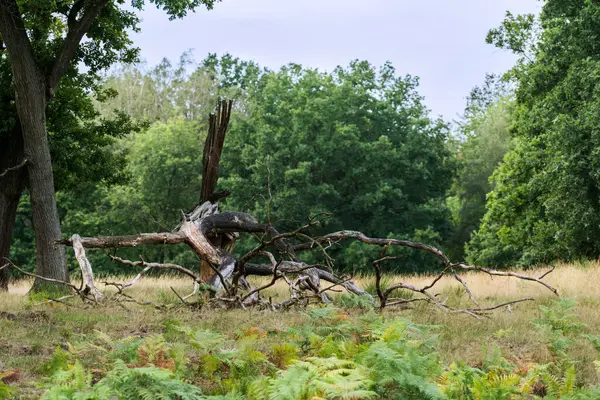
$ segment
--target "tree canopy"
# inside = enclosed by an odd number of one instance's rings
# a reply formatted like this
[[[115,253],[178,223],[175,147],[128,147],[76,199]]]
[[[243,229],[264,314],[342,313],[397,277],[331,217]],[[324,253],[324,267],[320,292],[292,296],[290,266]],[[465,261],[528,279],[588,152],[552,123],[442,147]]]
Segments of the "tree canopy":
[[[353,228],[373,237],[399,237],[426,242],[448,251],[451,257],[495,268],[600,257],[600,179],[598,173],[598,77],[600,48],[594,36],[600,27],[600,4],[585,0],[547,0],[540,15],[507,15],[501,26],[489,32],[488,41],[519,56],[516,66],[500,79],[491,76],[468,97],[464,116],[455,126],[431,117],[418,90],[418,77],[398,75],[390,63],[377,67],[360,60],[328,72],[290,64],[273,71],[229,55],[210,54],[197,64],[189,51],[175,64],[166,59],[154,67],[134,62],[138,56],[125,31],[137,29],[142,1],[134,1],[129,8],[119,2],[97,1],[104,4],[86,31],[89,39],[77,47],[53,92],[54,74],[65,47],[94,2],[72,2],[35,8],[35,2],[18,2],[32,49],[45,83],[44,114],[63,230],[67,233],[118,234],[168,230],[199,201],[206,119],[220,96],[236,100],[220,166],[219,188],[233,192],[221,205],[225,209],[246,212],[283,230],[294,229],[319,212],[332,214],[325,225],[311,228],[313,234]],[[0,143],[7,143],[0,171],[17,164],[27,151],[25,129],[11,82],[15,82],[15,66],[10,53],[0,52]],[[31,225],[35,227],[36,202],[21,201],[12,257],[22,265],[33,268]],[[34,193],[29,164],[27,174],[0,176],[0,214],[12,216],[25,182]],[[378,255],[357,242],[344,247],[332,245],[332,254],[344,271],[359,271]],[[213,1],[156,1],[151,2],[176,19],[199,6],[213,7]],[[403,258],[402,271],[428,271],[437,262],[403,249],[389,253]],[[175,247],[143,250],[147,257],[160,261],[194,262],[194,255]],[[116,272],[115,268],[98,254],[99,271]],[[235,249],[245,251],[250,244],[242,238]],[[75,62],[88,66],[85,73],[75,69]],[[139,256],[131,249],[123,250],[130,259]],[[6,236],[6,227],[0,224],[0,239]],[[105,76],[103,71],[118,62]]]
[[[527,265],[582,258],[597,258],[600,254],[600,184],[598,170],[599,85],[597,77],[600,70],[600,47],[595,39],[600,28],[600,3],[583,0],[569,1],[547,0],[540,17],[509,15],[501,27],[491,31],[488,40],[500,47],[510,49],[521,56],[520,61],[511,73],[517,83],[514,130],[515,144],[493,177],[495,187],[489,196],[484,219],[481,227],[469,245],[468,254],[473,262],[496,266]]]
[[[292,64],[272,72],[227,55],[220,58],[209,56],[193,71],[165,61],[155,68],[135,67],[117,71],[106,79],[106,89],[116,89],[120,95],[100,106],[108,116],[113,104],[127,104],[135,119],[154,121],[149,130],[120,139],[116,149],[126,154],[128,183],[114,186],[88,185],[59,193],[63,228],[67,233],[119,234],[170,229],[176,224],[181,214],[199,202],[202,146],[206,130],[205,117],[198,119],[192,116],[210,110],[217,95],[227,93],[237,99],[221,162],[219,186],[233,192],[223,206],[228,209],[247,212],[284,230],[304,224],[309,216],[327,211],[333,215],[321,230],[359,229],[373,236],[398,236],[444,244],[452,229],[446,197],[453,178],[456,162],[447,141],[449,129],[443,121],[430,118],[417,91],[418,80],[412,76],[398,77],[393,67],[387,64],[378,69],[366,62],[357,61],[329,73],[317,71]],[[372,251],[354,243],[348,250],[338,251],[338,264],[348,271],[370,268]],[[144,249],[147,259],[191,262],[194,256],[176,248]],[[438,265],[406,252],[404,269],[423,270]],[[100,257],[93,260],[102,266],[98,271],[114,271],[114,267]],[[129,98],[128,91],[137,92],[143,87],[143,95]],[[161,112],[154,112],[149,105],[162,103]],[[136,250],[123,250],[127,255],[137,258]],[[236,248],[241,252],[248,245],[243,241]],[[23,253],[18,261],[28,263]],[[169,90],[152,90],[159,87]]]

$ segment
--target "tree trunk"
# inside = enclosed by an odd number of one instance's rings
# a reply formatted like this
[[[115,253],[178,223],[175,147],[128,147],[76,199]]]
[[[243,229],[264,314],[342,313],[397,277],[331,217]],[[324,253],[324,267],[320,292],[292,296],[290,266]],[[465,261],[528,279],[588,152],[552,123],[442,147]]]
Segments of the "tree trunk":
[[[25,157],[29,160],[27,164],[34,230],[36,243],[36,273],[44,277],[60,280],[68,281],[69,277],[66,265],[64,248],[54,245],[54,241],[61,239],[61,233],[56,201],[51,160],[49,144],[46,129],[46,119],[45,112],[46,102],[45,81],[34,63],[23,68],[13,68],[13,74],[16,92],[16,105],[23,132],[24,150]],[[51,290],[64,290],[64,286],[52,285],[36,278],[32,291]]]
[[[17,207],[26,181],[26,168],[23,167],[12,170],[8,170],[18,165],[24,160],[23,149],[23,143],[19,126],[12,136],[0,141],[0,174],[4,174],[0,178],[0,266],[4,265],[5,258],[9,258],[13,230],[15,225]],[[0,271],[0,291],[4,291],[8,290],[9,275],[9,268],[5,268]]]
[[[207,137],[205,141],[203,152],[203,166],[200,205],[209,200],[212,203],[216,204],[221,196],[225,197],[230,193],[227,191],[215,193],[217,185],[220,159],[229,122],[233,103],[232,100],[228,101],[217,100],[216,113],[209,114],[209,125]],[[237,237],[233,236],[218,235],[210,239],[213,246],[224,249],[228,252],[232,251]],[[200,279],[207,284],[214,276],[214,272],[210,264],[205,260],[201,260],[200,265]],[[215,212],[219,212],[217,207]]]
[[[61,233],[55,195],[50,151],[46,129],[46,98],[53,98],[59,82],[74,60],[82,39],[108,4],[110,0],[86,1],[78,1],[69,9],[66,36],[62,39],[58,37],[59,50],[49,66],[46,51],[41,59],[37,58],[29,37],[27,28],[20,10],[18,0],[0,0],[0,34],[5,45],[12,69],[17,113],[21,123],[24,145],[24,154],[28,161],[28,173],[33,220],[36,242],[36,251],[37,275],[58,280],[68,281],[68,272],[65,261],[65,248],[55,246],[54,241],[61,239]],[[43,280],[36,279],[32,290],[39,291],[46,285]],[[52,290],[59,289],[59,285],[53,285]]]

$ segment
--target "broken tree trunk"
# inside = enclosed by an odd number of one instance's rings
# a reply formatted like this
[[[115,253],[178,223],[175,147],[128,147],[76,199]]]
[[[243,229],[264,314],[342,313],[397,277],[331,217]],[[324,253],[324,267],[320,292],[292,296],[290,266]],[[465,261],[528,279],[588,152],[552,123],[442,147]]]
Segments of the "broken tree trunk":
[[[253,304],[265,305],[273,309],[284,309],[303,300],[308,301],[313,298],[323,301],[329,300],[327,292],[339,286],[354,294],[371,296],[348,279],[337,276],[330,270],[331,259],[325,249],[346,240],[356,240],[383,248],[380,258],[373,262],[376,278],[376,288],[381,310],[388,305],[400,305],[418,301],[428,302],[446,311],[464,313],[475,316],[501,307],[532,299],[520,299],[490,307],[482,307],[472,294],[463,278],[457,273],[467,271],[480,271],[492,276],[507,276],[541,284],[558,296],[556,289],[541,280],[549,273],[536,278],[509,272],[498,271],[451,262],[440,249],[417,242],[395,239],[372,238],[355,231],[342,231],[314,238],[307,235],[306,230],[320,222],[312,217],[306,225],[293,231],[280,234],[269,224],[261,224],[249,214],[238,212],[220,212],[218,199],[228,196],[228,192],[215,192],[218,178],[218,167],[230,116],[232,103],[218,101],[216,114],[210,114],[209,130],[204,149],[201,202],[192,212],[185,214],[173,233],[147,233],[125,236],[82,238],[76,235],[59,243],[74,247],[83,272],[85,287],[94,293],[93,275],[82,248],[109,248],[132,247],[143,244],[187,244],[201,259],[200,273],[198,277],[193,272],[179,265],[137,262],[111,257],[116,262],[135,267],[144,267],[143,271],[128,284],[114,284],[120,294],[139,279],[144,272],[152,268],[173,269],[192,277],[194,281],[194,293],[181,297],[175,292],[182,302],[199,291],[200,281],[207,283],[213,293],[220,294],[219,301],[244,308]],[[386,249],[395,246],[406,247],[431,253],[437,256],[444,269],[427,285],[419,287],[403,282],[390,285],[384,290],[381,286],[382,263],[398,258],[385,256]],[[454,308],[440,300],[430,291],[445,276],[452,277],[463,286],[476,308]],[[237,258],[230,252],[239,233],[262,233],[261,243],[242,257]],[[282,278],[289,286],[290,298],[278,304],[264,301],[260,296],[260,292],[272,286]],[[305,264],[297,258],[296,252],[313,250],[320,251],[328,262],[327,266]],[[254,289],[245,278],[250,275],[271,276],[271,282]],[[392,293],[403,290],[412,292],[420,297],[412,299],[391,299]],[[268,257],[270,264],[250,263],[255,257]],[[302,238],[310,241],[294,245],[287,241],[293,238]],[[330,282],[330,286],[323,288],[320,281]],[[275,249],[279,259],[266,249]],[[297,277],[293,280],[288,279],[292,275]]]
[[[217,204],[219,199],[227,196],[230,192],[224,191],[219,193],[215,193],[217,184],[220,159],[229,122],[232,106],[232,101],[221,101],[219,98],[216,108],[216,113],[211,113],[209,117],[209,127],[207,137],[204,145],[203,158],[202,185],[201,189],[200,204],[207,202]],[[217,234],[210,239],[212,245],[217,248],[223,249],[228,252],[232,251],[236,238],[234,234]],[[203,258],[200,263],[200,279],[205,282],[210,281],[215,275],[213,269]],[[213,212],[218,214],[219,210],[217,206]]]
[[[82,274],[82,288],[83,294],[91,295],[96,302],[102,301],[104,299],[104,295],[95,287],[93,271],[90,263],[86,256],[85,250],[81,242],[81,237],[75,233],[71,239],[76,259],[78,260]]]
[[[295,236],[300,230],[288,233],[280,234],[271,226],[260,223],[249,214],[238,212],[226,212],[218,213],[218,205],[207,201],[185,216],[177,228],[176,232],[162,233],[145,233],[137,235],[86,238],[75,235],[70,239],[60,241],[61,244],[74,247],[80,245],[86,248],[110,248],[133,247],[145,244],[173,244],[186,243],[211,269],[211,278],[204,282],[216,288],[217,292],[228,288],[230,280],[237,271],[243,276],[252,275],[272,275],[273,265],[251,264],[246,262],[261,254],[257,251],[253,250],[238,261],[232,254],[214,244],[214,238],[218,236],[236,235],[240,232],[253,233],[263,233],[272,238],[256,248],[260,249],[273,245],[280,253],[293,260],[283,261],[280,272],[305,276],[308,288],[318,295],[321,290],[321,280],[343,287],[354,294],[367,294],[362,289],[350,282],[344,280],[318,267],[305,264],[296,259],[291,246],[285,242],[286,238]],[[303,227],[305,228],[313,225],[309,224]]]

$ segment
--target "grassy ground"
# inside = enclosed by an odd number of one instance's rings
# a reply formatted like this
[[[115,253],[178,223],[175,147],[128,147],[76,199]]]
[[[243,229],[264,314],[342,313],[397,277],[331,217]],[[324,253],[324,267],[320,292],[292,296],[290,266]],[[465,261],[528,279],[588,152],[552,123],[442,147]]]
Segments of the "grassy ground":
[[[30,281],[20,281],[10,287],[9,293],[0,294],[0,312],[9,313],[0,315],[0,372],[19,370],[12,379],[12,385],[21,387],[21,398],[37,398],[42,391],[30,383],[42,380],[47,375],[48,363],[57,346],[84,343],[100,331],[115,341],[128,336],[143,337],[156,333],[164,333],[166,321],[174,321],[195,329],[208,328],[233,338],[241,332],[256,329],[271,333],[265,340],[277,341],[277,332],[282,332],[291,327],[299,327],[307,323],[307,316],[300,311],[272,312],[249,310],[220,311],[205,309],[193,310],[180,306],[170,287],[183,294],[190,290],[189,280],[174,278],[146,279],[139,281],[131,290],[131,295],[138,299],[147,299],[158,303],[174,305],[167,311],[160,311],[153,308],[128,305],[128,309],[99,307],[83,309],[48,303],[26,295]],[[514,305],[511,312],[506,308],[495,311],[489,319],[477,320],[465,315],[449,314],[427,305],[419,303],[412,309],[389,309],[384,312],[386,318],[405,317],[417,324],[435,325],[439,337],[437,348],[441,361],[446,364],[459,360],[474,366],[481,365],[490,354],[499,350],[503,356],[515,365],[549,362],[552,357],[541,333],[533,329],[532,320],[540,316],[539,305],[550,305],[556,296],[537,284],[506,278],[493,278],[479,273],[466,276],[473,293],[482,303],[491,305],[511,299],[533,296],[537,301]],[[581,265],[561,265],[546,280],[557,288],[562,296],[576,299],[578,303],[576,312],[589,331],[600,336],[600,263],[589,263]],[[598,384],[598,377],[592,364],[597,355],[588,347],[582,346],[571,351],[578,366],[578,380],[587,385]],[[444,280],[439,286],[438,292],[451,303],[460,304],[468,301],[464,291],[454,280]],[[389,277],[388,282],[399,280],[417,284],[426,282],[427,277]],[[347,313],[350,320],[359,319],[366,311],[358,309],[348,309]],[[274,297],[283,297],[286,289],[280,286],[272,288],[269,294]],[[358,283],[366,289],[373,286],[372,278],[361,278]],[[539,275],[542,271],[526,271],[532,275]]]

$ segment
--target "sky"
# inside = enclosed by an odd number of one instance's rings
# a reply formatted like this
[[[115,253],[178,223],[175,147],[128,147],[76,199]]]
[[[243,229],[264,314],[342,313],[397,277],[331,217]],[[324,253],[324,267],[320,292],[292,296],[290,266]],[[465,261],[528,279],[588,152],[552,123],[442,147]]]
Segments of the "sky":
[[[211,11],[200,9],[181,20],[169,21],[165,13],[149,5],[142,15],[141,33],[133,34],[134,43],[141,48],[141,57],[150,65],[155,65],[164,57],[176,62],[184,51],[192,48],[195,59],[200,61],[209,53],[228,53],[245,60],[254,60],[260,65],[275,69],[290,62],[327,71],[356,59],[367,60],[377,66],[391,60],[399,75],[409,74],[420,77],[420,92],[433,116],[442,116],[448,121],[457,119],[464,109],[466,97],[474,86],[482,84],[486,73],[503,73],[515,63],[514,55],[485,43],[485,37],[489,29],[499,26],[507,10],[514,14],[538,12],[542,3],[536,0],[254,0],[224,0]]]

